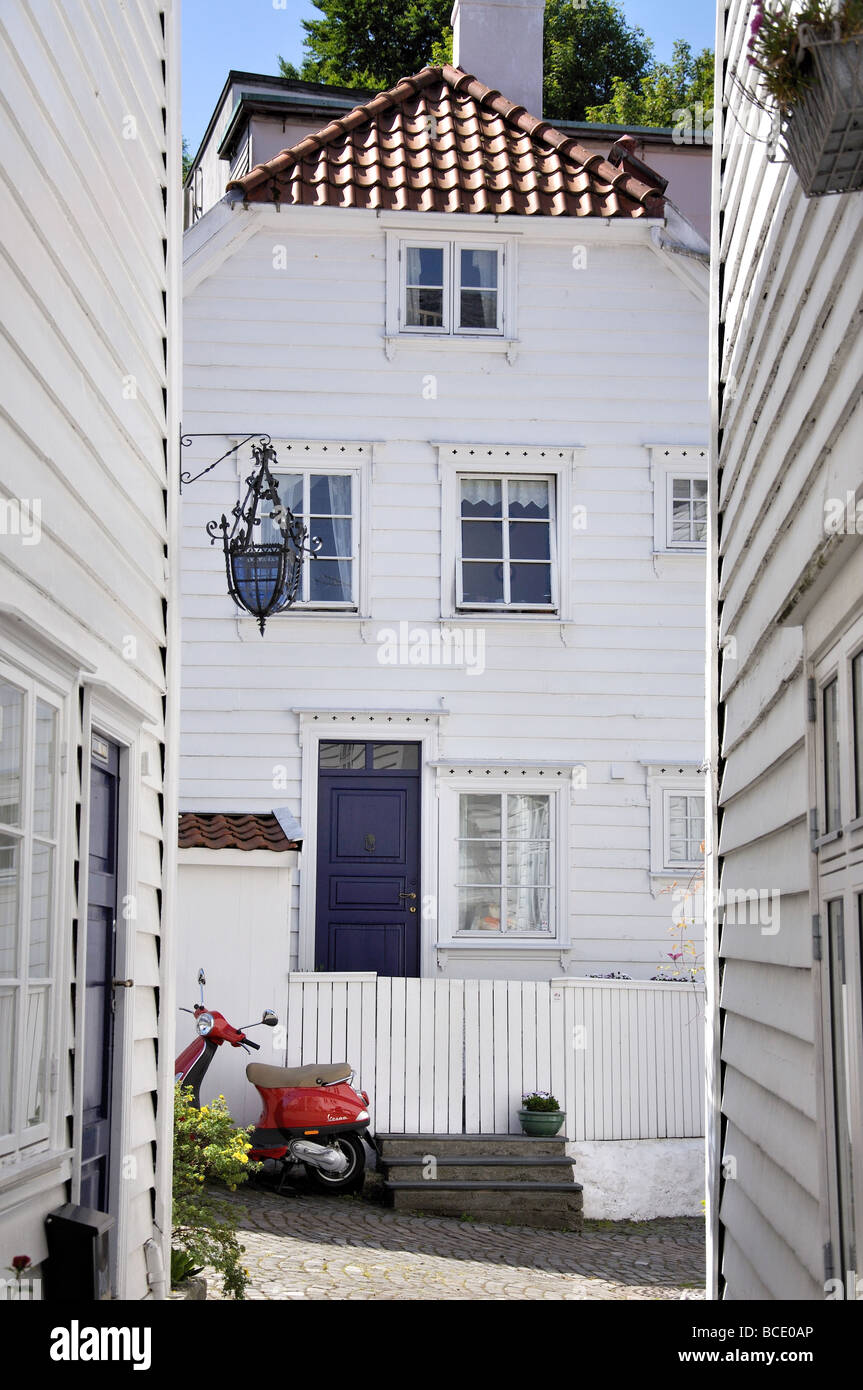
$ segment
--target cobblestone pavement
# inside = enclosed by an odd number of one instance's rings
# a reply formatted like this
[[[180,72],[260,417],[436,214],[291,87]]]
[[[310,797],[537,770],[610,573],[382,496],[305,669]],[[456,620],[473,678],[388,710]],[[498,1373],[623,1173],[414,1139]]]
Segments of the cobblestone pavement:
[[[398,1213],[362,1198],[317,1196],[301,1191],[288,1197],[248,1189],[232,1198],[242,1209],[239,1234],[252,1282],[246,1297],[258,1300],[667,1300],[704,1298],[704,1222],[699,1218],[662,1219],[644,1223],[586,1222],[583,1235]],[[218,1281],[209,1273],[207,1297],[219,1299]]]

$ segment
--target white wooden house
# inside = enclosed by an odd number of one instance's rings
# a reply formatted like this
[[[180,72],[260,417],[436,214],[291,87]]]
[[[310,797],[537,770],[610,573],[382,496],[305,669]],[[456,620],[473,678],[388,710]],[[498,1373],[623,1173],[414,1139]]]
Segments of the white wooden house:
[[[186,234],[184,467],[193,476],[239,440],[266,432],[276,446],[282,498],[324,542],[293,608],[269,620],[264,637],[228,598],[220,548],[211,548],[204,525],[234,505],[252,460],[247,446],[183,490],[184,635],[181,884],[185,929],[181,989],[201,961],[250,1018],[264,1002],[282,1010],[290,971],[435,980],[537,981],[618,972],[646,981],[673,962],[674,887],[697,875],[703,834],[703,654],[708,417],[706,244],[674,205],[674,193],[623,138],[603,155],[539,120],[541,25],[519,28],[530,8],[495,4],[494,39],[465,71],[486,0],[463,0],[456,15],[456,68],[426,69],[232,179],[225,198],[202,210]],[[224,114],[211,138],[224,141]]]
[[[719,717],[713,721],[711,759],[719,810],[713,835],[708,900],[717,902],[714,958],[722,973],[721,1005],[713,1021],[711,1168],[712,1291],[727,1300],[854,1298],[863,1239],[863,1009],[861,1005],[860,864],[863,758],[860,696],[863,677],[863,556],[859,523],[861,419],[859,317],[863,192],[808,198],[788,162],[767,159],[770,120],[746,100],[756,76],[746,61],[749,6],[736,0],[720,16],[717,51],[725,53],[726,128],[715,152],[713,325],[717,523],[711,567]]]
[[[176,568],[180,212],[178,17],[170,0],[130,0],[123,5],[8,1],[0,25],[3,352],[0,484],[0,1263],[7,1295],[53,1296],[44,1218],[70,1202],[113,1217],[104,1292],[123,1298],[164,1296],[170,1230],[173,1009],[173,905],[177,689],[171,567]],[[33,1262],[20,1290],[6,1273],[15,1254]]]

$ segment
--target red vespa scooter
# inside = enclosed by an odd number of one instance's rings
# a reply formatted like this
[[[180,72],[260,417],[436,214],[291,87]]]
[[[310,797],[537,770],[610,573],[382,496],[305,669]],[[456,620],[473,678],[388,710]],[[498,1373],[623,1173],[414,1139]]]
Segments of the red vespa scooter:
[[[262,1096],[263,1108],[252,1138],[251,1158],[261,1162],[272,1160],[282,1168],[278,1191],[293,1163],[302,1164],[314,1188],[331,1194],[358,1190],[362,1186],[365,1167],[365,1150],[361,1136],[370,1124],[368,1095],[352,1087],[353,1070],[349,1062],[328,1064],[314,1063],[292,1068],[253,1063],[246,1066],[246,1076]],[[256,1026],[274,1027],[279,1021],[275,1013],[266,1009],[259,1023],[235,1030],[219,1012],[204,1008],[205,975],[202,968],[197,975],[202,998],[193,1008],[180,1010],[195,1015],[197,1036],[175,1061],[175,1080],[191,1087],[195,1106],[200,1107],[200,1085],[219,1047],[226,1042],[235,1048],[260,1050],[260,1045],[246,1037],[247,1029]]]

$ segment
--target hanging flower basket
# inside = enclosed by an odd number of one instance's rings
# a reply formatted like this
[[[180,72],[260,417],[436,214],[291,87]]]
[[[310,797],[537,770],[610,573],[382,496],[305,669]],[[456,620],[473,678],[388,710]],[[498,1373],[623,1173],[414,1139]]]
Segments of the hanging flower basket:
[[[811,66],[811,80],[782,121],[782,144],[807,198],[863,189],[863,33],[840,39],[826,39],[816,36],[809,26],[801,25],[799,31],[801,65]]]

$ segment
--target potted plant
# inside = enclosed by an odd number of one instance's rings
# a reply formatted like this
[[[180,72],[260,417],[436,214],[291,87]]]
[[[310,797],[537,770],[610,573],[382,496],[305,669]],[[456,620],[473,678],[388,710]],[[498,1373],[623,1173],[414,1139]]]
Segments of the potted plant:
[[[518,1112],[523,1132],[533,1137],[551,1137],[557,1135],[565,1120],[565,1112],[560,1109],[557,1099],[548,1092],[533,1091],[522,1096],[522,1107]]]
[[[773,113],[778,117],[783,145],[807,197],[863,189],[863,0],[783,0],[755,0],[749,40],[749,62],[761,75],[761,87],[771,100]]]

